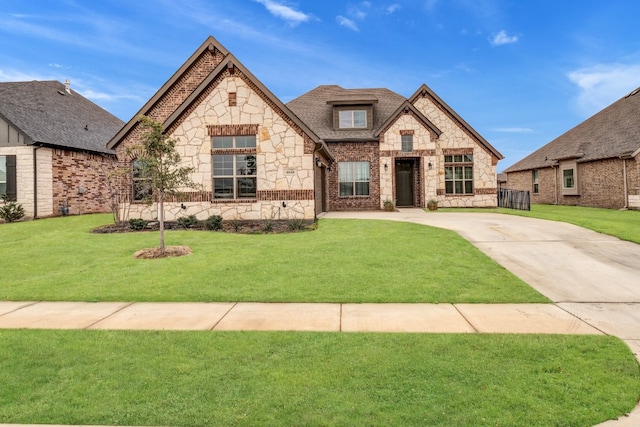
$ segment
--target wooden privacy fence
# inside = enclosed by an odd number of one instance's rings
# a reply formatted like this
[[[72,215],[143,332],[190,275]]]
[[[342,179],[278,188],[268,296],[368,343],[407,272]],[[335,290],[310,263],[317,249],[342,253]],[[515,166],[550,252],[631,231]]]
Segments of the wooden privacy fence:
[[[508,189],[498,188],[498,207],[520,210],[530,210],[530,195],[529,191],[512,190]]]

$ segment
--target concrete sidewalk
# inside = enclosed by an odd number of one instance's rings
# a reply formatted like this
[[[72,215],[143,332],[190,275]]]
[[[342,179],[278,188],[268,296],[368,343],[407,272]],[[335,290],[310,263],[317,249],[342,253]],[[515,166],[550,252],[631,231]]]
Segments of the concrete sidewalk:
[[[354,304],[306,303],[169,303],[83,302],[0,302],[0,329],[24,328],[29,329],[193,330],[230,331],[242,330],[265,331],[395,332],[434,333],[535,333],[558,334],[603,334],[598,328],[590,325],[558,306],[551,304]]]

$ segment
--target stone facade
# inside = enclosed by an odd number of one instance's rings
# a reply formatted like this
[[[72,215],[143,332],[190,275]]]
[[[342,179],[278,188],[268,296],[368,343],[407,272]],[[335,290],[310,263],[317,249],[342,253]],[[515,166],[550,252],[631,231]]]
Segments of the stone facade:
[[[178,200],[165,202],[166,219],[171,220],[187,215],[194,215],[202,220],[212,215],[220,215],[226,219],[254,220],[259,219],[283,219],[300,218],[311,219],[315,217],[314,174],[314,156],[306,150],[304,137],[276,110],[236,71],[233,75],[228,74],[217,82],[199,102],[172,129],[170,136],[179,140],[176,148],[181,157],[182,165],[196,168],[191,178],[199,187],[198,192],[187,188],[182,189],[184,196]],[[257,135],[255,152],[257,163],[257,198],[249,200],[220,200],[212,198],[212,154],[211,138],[215,135],[241,135],[252,134]],[[140,203],[134,204],[129,207],[128,215],[132,217],[153,218],[157,217],[156,207]],[[129,161],[131,156],[120,155]],[[235,94],[230,100],[229,93]]]
[[[495,207],[497,203],[497,193],[496,166],[499,159],[482,146],[465,126],[442,108],[430,96],[422,96],[415,99],[414,106],[428,118],[442,133],[435,142],[435,152],[432,163],[434,171],[426,170],[428,177],[436,176],[427,180],[426,196],[431,200],[435,184],[435,197],[440,207]],[[473,154],[473,183],[474,193],[470,195],[453,195],[445,194],[445,182],[444,177],[445,171],[444,156],[447,149],[449,154],[453,154],[453,150]]]

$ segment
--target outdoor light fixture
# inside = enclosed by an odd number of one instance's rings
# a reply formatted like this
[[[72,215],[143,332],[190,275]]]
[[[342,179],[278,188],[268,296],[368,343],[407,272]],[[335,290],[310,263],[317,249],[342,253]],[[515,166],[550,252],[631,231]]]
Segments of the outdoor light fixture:
[[[386,162],[384,165],[384,170],[387,171],[388,170],[388,166]]]
[[[431,162],[429,162],[428,165],[428,169],[431,170],[433,166]]]
[[[316,157],[315,159],[316,165],[319,169],[322,165],[322,162],[320,158]]]

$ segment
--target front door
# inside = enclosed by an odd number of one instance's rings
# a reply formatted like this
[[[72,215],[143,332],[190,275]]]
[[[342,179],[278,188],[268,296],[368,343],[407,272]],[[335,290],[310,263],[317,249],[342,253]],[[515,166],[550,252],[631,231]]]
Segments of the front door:
[[[396,182],[396,200],[397,206],[414,206],[413,169],[413,161],[397,161],[395,166]]]

